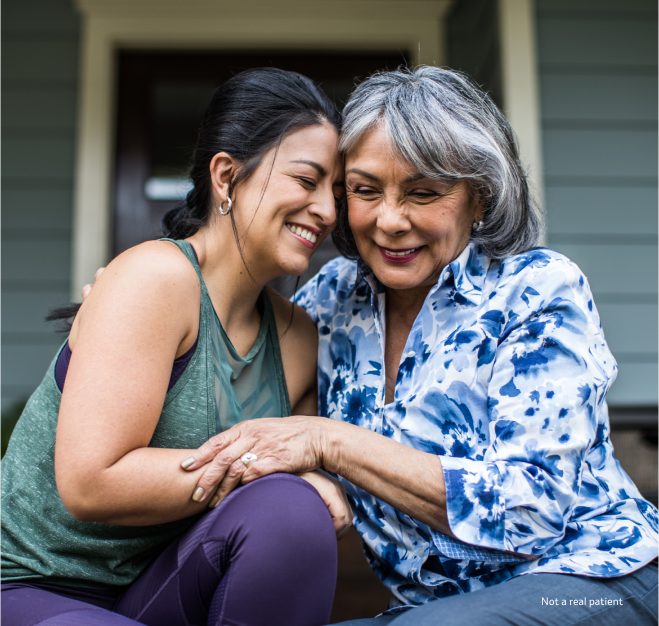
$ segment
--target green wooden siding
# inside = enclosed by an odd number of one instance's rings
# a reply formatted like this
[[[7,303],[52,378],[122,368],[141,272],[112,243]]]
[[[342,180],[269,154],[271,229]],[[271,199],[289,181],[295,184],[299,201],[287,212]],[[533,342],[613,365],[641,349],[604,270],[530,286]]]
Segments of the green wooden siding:
[[[75,137],[77,118],[77,94],[79,21],[70,0],[5,0],[2,4],[2,189],[2,409],[30,394],[40,381],[61,339],[43,320],[49,309],[67,302],[69,294]]]
[[[609,344],[619,364],[619,376],[609,395],[609,404],[615,407],[657,405],[657,9],[655,1],[633,0],[624,3],[611,0],[536,0],[548,245],[572,258],[588,276]]]

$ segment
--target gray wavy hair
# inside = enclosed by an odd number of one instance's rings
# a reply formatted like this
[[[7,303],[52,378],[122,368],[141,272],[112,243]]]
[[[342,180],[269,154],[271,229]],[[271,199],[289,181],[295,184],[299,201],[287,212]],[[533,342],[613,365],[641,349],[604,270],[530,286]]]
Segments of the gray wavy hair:
[[[542,226],[540,215],[531,198],[526,173],[521,165],[514,135],[511,126],[490,98],[463,73],[434,67],[422,66],[414,70],[404,69],[376,73],[358,86],[346,104],[339,149],[345,153],[355,146],[366,133],[380,124],[385,131],[393,154],[407,162],[426,177],[451,183],[467,180],[471,191],[481,202],[484,210],[483,226],[472,234],[471,240],[481,245],[487,255],[497,260],[527,250],[536,245]],[[347,220],[347,210],[340,211],[334,241],[346,256],[354,258],[358,255]]]

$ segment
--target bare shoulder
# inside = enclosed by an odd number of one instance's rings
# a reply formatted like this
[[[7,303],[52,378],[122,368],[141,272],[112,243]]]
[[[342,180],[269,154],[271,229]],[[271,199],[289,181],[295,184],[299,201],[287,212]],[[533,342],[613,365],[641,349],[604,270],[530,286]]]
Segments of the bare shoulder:
[[[195,269],[182,252],[172,243],[157,241],[149,241],[134,247],[122,253],[111,262],[96,282],[91,292],[84,302],[73,324],[70,338],[71,344],[75,343],[79,328],[87,320],[106,325],[111,321],[134,322],[141,319],[157,323],[162,318],[174,318],[183,326],[195,325],[198,314],[201,290]]]
[[[180,249],[172,243],[164,241],[148,241],[127,250],[118,256],[109,264],[108,269],[115,267],[118,270],[127,270],[132,274],[158,280],[163,279],[170,282],[174,279],[185,279],[198,286],[198,281],[195,269]]]
[[[151,297],[161,294],[164,298],[176,295],[183,297],[201,293],[195,269],[182,252],[171,243],[159,241],[149,241],[129,249],[118,256],[109,264],[93,289],[100,291],[107,287],[128,293],[136,289],[142,290]]]

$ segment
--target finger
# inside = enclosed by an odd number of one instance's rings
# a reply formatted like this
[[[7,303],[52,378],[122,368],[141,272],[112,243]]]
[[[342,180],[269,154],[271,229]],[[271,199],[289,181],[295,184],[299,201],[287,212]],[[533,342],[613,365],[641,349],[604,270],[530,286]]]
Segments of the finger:
[[[346,509],[346,514],[344,517],[343,524],[341,529],[337,531],[337,539],[343,538],[349,531],[353,524],[353,519],[354,515],[350,506],[347,502],[345,503]]]
[[[95,273],[94,277],[95,281],[98,280],[98,279],[104,271],[105,269],[105,267],[100,267]]]
[[[266,457],[253,462],[252,462],[242,475],[242,483],[246,484],[264,476],[279,472],[290,473],[281,461],[273,457]]]
[[[246,468],[243,462],[239,459],[232,464],[226,473],[224,478],[220,483],[218,488],[209,504],[209,508],[214,508],[228,496],[240,483],[242,475]]]
[[[210,495],[214,493],[221,482],[235,461],[239,460],[242,455],[250,449],[251,443],[244,439],[240,439],[227,448],[221,451],[209,462],[197,484],[193,493],[192,499],[198,502],[203,502],[209,499]]]
[[[237,440],[240,436],[240,430],[235,426],[227,431],[211,438],[207,441],[195,452],[184,459],[181,463],[182,468],[188,470],[195,470],[208,463],[216,457],[219,453]]]
[[[92,288],[92,284],[86,284],[82,289],[82,299],[85,300],[90,293]]]

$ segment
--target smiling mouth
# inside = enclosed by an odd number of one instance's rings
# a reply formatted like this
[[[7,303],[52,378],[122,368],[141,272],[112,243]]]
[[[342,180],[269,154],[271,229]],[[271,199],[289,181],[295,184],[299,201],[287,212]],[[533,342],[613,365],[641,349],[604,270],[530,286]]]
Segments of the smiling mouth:
[[[413,248],[405,250],[401,250],[397,251],[384,248],[382,248],[386,253],[387,255],[397,257],[402,257],[411,255],[421,248],[419,247]]]
[[[401,250],[389,249],[379,246],[378,247],[381,255],[387,262],[395,264],[405,264],[410,262],[417,258],[424,246],[415,247]]]
[[[315,244],[317,240],[317,235],[306,229],[291,223],[285,223],[286,227],[293,233],[305,239],[311,243]]]

